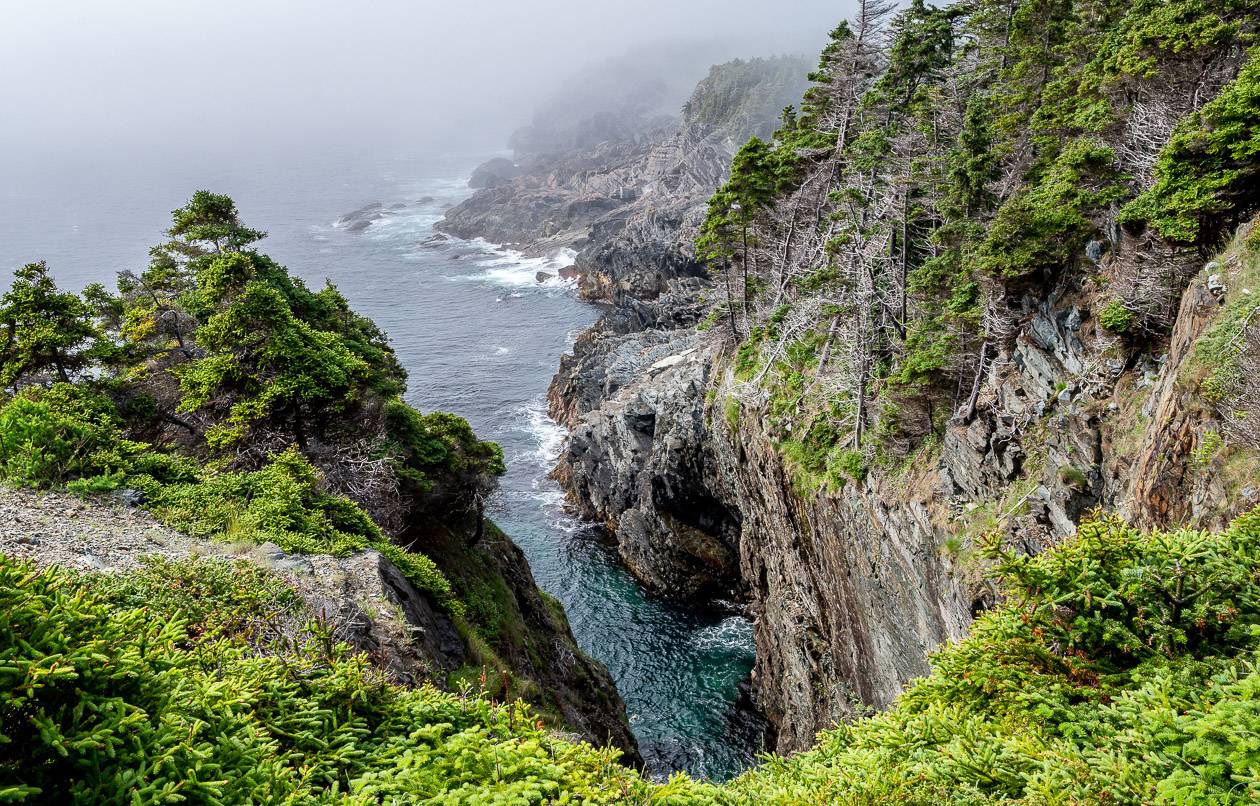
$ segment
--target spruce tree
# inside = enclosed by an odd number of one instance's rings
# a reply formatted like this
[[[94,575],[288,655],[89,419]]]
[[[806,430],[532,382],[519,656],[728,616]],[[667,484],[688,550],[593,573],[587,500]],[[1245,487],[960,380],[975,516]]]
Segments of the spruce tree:
[[[39,376],[51,374],[63,382],[70,382],[91,363],[93,342],[98,337],[89,306],[76,294],[59,291],[44,262],[26,264],[15,272],[12,286],[0,301],[0,386],[14,388]]]

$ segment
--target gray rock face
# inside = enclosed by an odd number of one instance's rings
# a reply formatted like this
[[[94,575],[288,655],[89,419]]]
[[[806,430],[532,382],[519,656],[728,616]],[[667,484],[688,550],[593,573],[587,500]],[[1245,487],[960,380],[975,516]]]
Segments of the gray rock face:
[[[437,608],[431,597],[415,588],[392,562],[373,549],[343,558],[286,554],[269,543],[254,550],[265,565],[293,580],[306,599],[308,608],[336,627],[337,637],[369,655],[394,681],[412,686],[443,677],[468,662],[463,640],[450,617]]]
[[[690,245],[710,195],[725,180],[732,155],[750,135],[772,132],[782,107],[798,102],[809,67],[803,60],[785,59],[735,62],[717,67],[695,89],[680,118],[645,116],[640,111],[600,112],[539,140],[537,126],[517,133],[513,140],[522,172],[503,181],[488,182],[482,190],[449,210],[436,229],[463,238],[481,237],[491,241],[523,247],[528,254],[544,254],[563,247],[576,249],[581,292],[588,299],[610,301],[623,295],[650,301],[673,289],[674,278],[703,279],[704,273],[694,260]]]
[[[712,358],[708,353],[686,346],[697,341],[692,333],[675,340],[650,345],[635,354],[620,356],[621,364],[610,368],[615,375],[639,372],[651,382],[635,382],[575,420],[568,447],[556,472],[582,516],[605,522],[616,536],[620,554],[631,571],[657,593],[677,598],[732,599],[738,581],[737,543],[740,527],[739,512],[721,497],[716,462],[708,440],[702,404]]]
[[[940,551],[940,527],[930,504],[911,496],[897,480],[847,486],[842,493],[801,495],[793,489],[790,476],[756,414],[746,414],[733,430],[720,421],[714,439],[724,481],[732,487],[744,520],[739,542],[741,576],[749,588],[757,651],[755,678],[758,702],[777,733],[777,749],[784,752],[812,746],[817,731],[858,715],[864,706],[886,707],[909,680],[926,673],[926,655],[943,641],[962,636],[970,617],[968,592]]]
[[[995,593],[963,551],[946,550],[953,540],[991,522],[1003,526],[1007,539],[1030,554],[1073,534],[1080,518],[1095,506],[1118,510],[1135,523],[1161,526],[1180,521],[1219,525],[1234,508],[1208,474],[1192,472],[1193,445],[1208,423],[1177,377],[1216,302],[1205,280],[1186,292],[1166,359],[1127,357],[1091,317],[1089,296],[1057,290],[1016,301],[1025,314],[1015,337],[990,357],[972,418],[950,423],[936,462],[895,474],[878,470],[837,492],[798,490],[759,410],[747,406],[733,425],[710,394],[729,359],[690,328],[617,334],[611,324],[585,337],[552,386],[552,411],[574,429],[559,475],[580,512],[612,526],[626,564],[649,585],[676,595],[709,596],[734,589],[748,602],[757,646],[756,700],[777,732],[778,751],[809,747],[817,731],[858,714],[863,706],[886,707],[909,680],[928,672],[927,655],[943,642],[963,637],[974,614],[993,604]],[[678,500],[717,502],[723,515],[720,528],[701,528],[671,521]],[[725,554],[705,551],[718,545],[739,557],[734,580]],[[1139,440],[1130,437],[1139,414],[1148,424]]]

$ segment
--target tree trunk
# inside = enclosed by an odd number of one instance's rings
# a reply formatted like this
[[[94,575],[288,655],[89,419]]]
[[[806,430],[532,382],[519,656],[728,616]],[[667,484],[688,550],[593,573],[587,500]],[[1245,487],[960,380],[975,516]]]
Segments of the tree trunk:
[[[970,395],[962,416],[963,423],[968,423],[974,418],[975,414],[979,391],[983,375],[989,347],[989,342],[985,341],[982,345],[977,369]]]
[[[742,245],[743,251],[742,268],[742,279],[743,283],[742,294],[743,301],[742,305],[745,322],[749,323],[751,320],[749,312],[749,286],[748,279],[749,275],[748,266],[749,261],[748,244],[748,225],[746,222],[742,228]]]
[[[901,340],[906,339],[908,322],[908,303],[907,299],[909,234],[908,216],[909,178],[903,193],[902,218],[902,224],[900,242],[900,273],[899,328]]]
[[[731,266],[729,261],[726,261],[723,272],[727,292],[728,316],[732,340],[737,343],[739,342],[739,335],[736,323],[733,290],[731,283]]]

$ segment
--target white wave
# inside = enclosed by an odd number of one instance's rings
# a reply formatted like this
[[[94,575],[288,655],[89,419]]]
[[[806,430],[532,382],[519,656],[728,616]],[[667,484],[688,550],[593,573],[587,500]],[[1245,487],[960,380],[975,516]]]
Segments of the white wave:
[[[530,434],[536,446],[531,458],[548,473],[561,454],[567,435],[566,430],[548,415],[546,408],[546,400],[541,396],[521,409],[525,430]],[[559,493],[558,486],[555,491]]]
[[[478,273],[455,276],[450,279],[461,281],[487,282],[511,288],[523,289],[541,286],[549,288],[566,289],[574,287],[575,282],[558,277],[559,270],[572,265],[577,253],[570,249],[561,249],[548,256],[530,257],[517,250],[496,245],[479,238],[462,243],[484,254],[473,263],[482,270]],[[541,271],[549,275],[543,282],[539,282],[538,275]]]
[[[699,650],[724,649],[746,651],[752,646],[752,624],[747,620],[739,616],[730,616],[715,624],[698,631],[692,636],[691,643],[694,648]]]

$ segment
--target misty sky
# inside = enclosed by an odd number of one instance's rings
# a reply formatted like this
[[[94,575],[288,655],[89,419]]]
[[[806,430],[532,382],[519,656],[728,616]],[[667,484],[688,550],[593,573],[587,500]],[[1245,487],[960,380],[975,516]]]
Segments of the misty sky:
[[[590,61],[663,40],[730,41],[732,56],[818,51],[828,30],[851,9],[851,0],[573,0],[358,0],[6,0],[0,35],[0,144],[10,160],[22,153],[109,149],[122,145],[144,148],[180,141],[189,144],[287,143],[295,140],[335,142],[349,138],[412,142],[498,144],[562,78]]]

